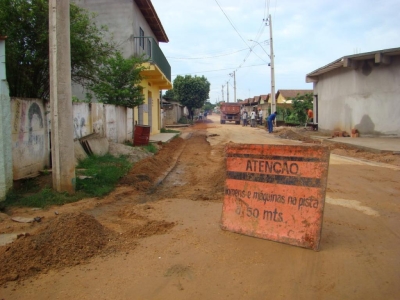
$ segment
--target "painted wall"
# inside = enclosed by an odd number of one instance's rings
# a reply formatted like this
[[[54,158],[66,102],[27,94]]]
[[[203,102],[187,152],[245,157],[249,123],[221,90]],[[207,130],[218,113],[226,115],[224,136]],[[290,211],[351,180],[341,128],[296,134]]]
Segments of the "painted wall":
[[[13,169],[13,176],[14,180],[30,177],[37,176],[40,170],[50,165],[49,129],[47,120],[48,112],[43,101],[36,99],[25,99],[13,98],[11,102],[11,107],[12,145]]]
[[[93,106],[86,104],[88,103],[73,103],[73,117],[74,135],[74,139],[78,139],[88,135],[89,134],[93,132],[91,118],[91,107]]]
[[[161,126],[161,116],[160,95],[160,91],[158,86],[152,86],[147,80],[143,80],[140,85],[144,87],[143,92],[145,96],[145,101],[143,105],[143,124],[137,124],[142,125],[150,125],[151,127],[151,134],[155,134],[160,132]],[[138,117],[139,109],[136,107],[134,110],[134,119],[138,122]],[[149,110],[151,110],[152,120],[151,124],[149,118]],[[151,96],[152,99],[149,103],[149,98]],[[151,103],[151,105],[148,104]]]
[[[354,128],[358,129],[360,135],[367,136],[376,136],[380,135],[389,136],[400,136],[400,57],[392,57],[392,63],[388,65],[381,64],[377,65],[365,62],[367,65],[361,66],[357,69],[345,68],[340,68],[320,76],[318,82],[314,83],[314,94],[318,94],[318,123],[319,129],[324,131],[343,130],[349,132]]]

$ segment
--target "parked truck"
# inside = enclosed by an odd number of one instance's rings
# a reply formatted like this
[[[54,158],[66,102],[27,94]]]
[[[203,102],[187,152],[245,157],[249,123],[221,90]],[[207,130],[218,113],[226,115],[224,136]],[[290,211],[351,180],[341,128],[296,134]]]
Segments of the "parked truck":
[[[235,122],[236,124],[240,124],[241,114],[241,107],[239,103],[222,103],[220,106],[220,123],[225,125],[226,121]]]

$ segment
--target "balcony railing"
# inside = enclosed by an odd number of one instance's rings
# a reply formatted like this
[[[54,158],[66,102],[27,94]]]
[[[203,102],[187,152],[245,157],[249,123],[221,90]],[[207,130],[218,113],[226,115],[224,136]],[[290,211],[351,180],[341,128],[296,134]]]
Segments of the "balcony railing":
[[[171,68],[167,60],[159,46],[156,40],[151,37],[134,37],[134,51],[135,55],[140,56],[142,55],[151,62],[156,64],[164,74],[169,81],[171,81]]]

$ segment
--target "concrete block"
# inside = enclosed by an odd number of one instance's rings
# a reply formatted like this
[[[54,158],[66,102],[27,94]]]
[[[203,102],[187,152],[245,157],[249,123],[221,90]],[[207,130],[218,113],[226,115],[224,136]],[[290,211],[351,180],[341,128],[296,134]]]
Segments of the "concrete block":
[[[88,155],[83,148],[81,144],[77,139],[74,143],[74,150],[76,165],[80,160],[84,160]]]
[[[90,151],[95,155],[102,156],[108,153],[109,151],[109,143],[107,139],[108,138],[102,137],[104,138],[98,138],[85,140],[85,142],[89,147]]]

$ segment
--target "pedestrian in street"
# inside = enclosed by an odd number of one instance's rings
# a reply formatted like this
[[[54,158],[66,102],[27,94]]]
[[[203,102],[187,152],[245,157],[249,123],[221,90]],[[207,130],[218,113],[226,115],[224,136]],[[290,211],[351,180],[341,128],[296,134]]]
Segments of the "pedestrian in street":
[[[253,110],[250,115],[251,121],[251,127],[255,127],[256,126],[255,123],[256,116],[256,112]]]
[[[275,120],[277,113],[278,112],[276,112],[272,113],[272,114],[268,116],[267,121],[268,125],[268,129],[269,133],[272,133],[273,131],[273,121]]]
[[[258,114],[260,122],[260,125],[262,125],[263,121],[262,123],[263,119],[263,112],[261,108],[260,107]]]
[[[248,117],[246,109],[245,111],[244,109],[242,113],[242,117],[243,125],[241,126],[247,126],[247,117]]]

